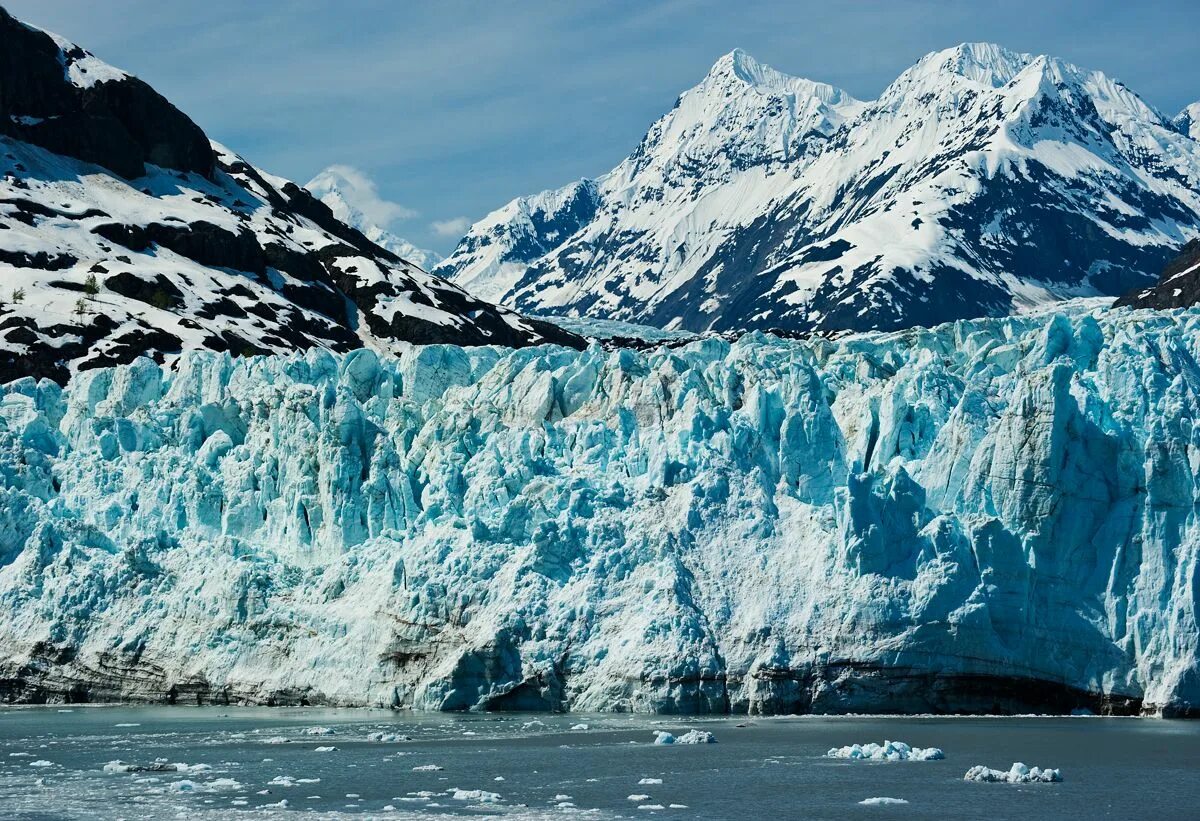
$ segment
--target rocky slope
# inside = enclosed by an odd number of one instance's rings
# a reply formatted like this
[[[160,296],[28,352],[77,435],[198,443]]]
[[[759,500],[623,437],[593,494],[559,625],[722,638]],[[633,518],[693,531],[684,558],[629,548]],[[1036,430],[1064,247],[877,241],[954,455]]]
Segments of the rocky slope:
[[[64,381],[71,372],[122,362],[147,353],[162,361],[192,347],[245,353],[286,352],[315,346],[344,351],[367,345],[388,350],[400,341],[519,345],[572,339],[556,328],[492,306],[423,271],[344,224],[300,186],[258,170],[230,150],[211,142],[199,127],[145,83],[110,66],[65,40],[22,24],[0,9],[0,381],[33,374]]]
[[[1164,268],[1157,283],[1150,287],[1133,291],[1120,298],[1115,304],[1121,306],[1164,309],[1171,308],[1189,307],[1200,303],[1200,240],[1193,240],[1183,247],[1175,258]]]
[[[1119,82],[1050,57],[1019,54],[989,44],[968,44],[926,56],[869,103],[826,85],[785,76],[736,51],[720,59],[700,85],[684,93],[627,159],[603,177],[513,202],[477,223],[437,272],[488,298],[534,312],[626,320],[682,329],[890,329],[1023,310],[1062,298],[1119,294],[1151,282],[1178,245],[1200,234],[1200,146],[1182,125],[1160,115]]]
[[[515,708],[680,712],[1097,711],[1195,714],[1200,703],[1197,550],[1200,313],[1071,310],[1065,313],[970,321],[923,330],[791,342],[751,333],[732,343],[715,337],[657,351],[422,347],[390,359],[368,351],[231,359],[226,353],[186,352],[172,371],[147,361],[77,374],[67,388],[26,379],[3,388],[0,406],[0,694],[13,701],[118,699],[403,705],[426,709]]]

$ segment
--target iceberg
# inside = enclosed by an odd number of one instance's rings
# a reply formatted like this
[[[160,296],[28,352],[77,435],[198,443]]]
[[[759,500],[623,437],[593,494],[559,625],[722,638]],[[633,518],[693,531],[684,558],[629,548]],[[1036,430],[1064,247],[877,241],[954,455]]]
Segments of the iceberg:
[[[1066,307],[1049,312],[882,333],[790,340],[755,333],[668,343],[651,350],[421,346],[391,358],[366,350],[241,358],[197,350],[166,370],[147,360],[80,373],[65,387],[25,378],[0,387],[0,694],[13,702],[102,700],[396,706],[427,710],[522,709],[672,713],[1014,712],[1196,714],[1200,707],[1197,468],[1200,463],[1200,312]]]
[[[1009,771],[996,770],[980,765],[972,767],[964,776],[964,780],[977,782],[1000,783],[1055,783],[1063,781],[1059,769],[1029,767],[1019,762],[1013,764]]]
[[[940,748],[933,747],[925,748],[913,747],[903,742],[885,741],[883,745],[872,743],[863,745],[857,744],[831,749],[826,753],[826,757],[856,760],[898,761],[921,761],[942,760],[946,757]]]

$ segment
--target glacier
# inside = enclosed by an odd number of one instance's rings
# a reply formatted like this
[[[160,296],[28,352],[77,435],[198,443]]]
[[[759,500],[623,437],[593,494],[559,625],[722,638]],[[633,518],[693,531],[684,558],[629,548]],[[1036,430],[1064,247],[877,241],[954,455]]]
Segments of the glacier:
[[[394,357],[366,350],[232,358],[226,353],[187,351],[170,369],[146,360],[76,374],[65,388],[27,377],[0,387],[0,698],[17,702],[112,700],[681,713],[1006,712],[1034,711],[1193,715],[1199,710],[1197,472],[1200,461],[1200,311],[1153,312],[1070,304],[1046,312],[890,332],[788,340],[758,333],[670,341],[650,350],[413,346]]]

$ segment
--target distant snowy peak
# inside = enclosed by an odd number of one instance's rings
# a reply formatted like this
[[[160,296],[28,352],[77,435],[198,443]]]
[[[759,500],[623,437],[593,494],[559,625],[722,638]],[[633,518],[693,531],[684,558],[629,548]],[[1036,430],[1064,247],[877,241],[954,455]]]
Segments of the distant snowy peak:
[[[1195,140],[1200,140],[1200,102],[1196,102],[1185,108],[1175,119],[1175,123],[1181,132],[1185,133]]]
[[[72,373],[130,361],[145,354],[163,363],[190,349],[228,351],[237,355],[290,352],[312,348],[346,351],[362,347],[396,351],[409,342],[520,346],[550,341],[581,345],[582,341],[556,327],[489,304],[426,272],[343,221],[301,187],[256,168],[225,147],[212,143],[196,124],[141,80],[104,64],[71,43],[22,24],[0,9],[0,382],[27,376],[65,381]]]
[[[787,76],[736,50],[726,55],[651,128],[633,153],[595,183],[595,198],[549,232],[538,232],[513,204],[475,225],[437,272],[470,290],[484,278],[488,297],[533,313],[620,320],[693,331],[757,328],[796,331],[893,329],[1017,311],[1072,297],[1114,296],[1150,284],[1180,243],[1200,234],[1200,146],[1118,81],[1052,57],[1024,54],[986,43],[968,43],[927,55],[903,73],[872,102],[860,102],[832,86]]]
[[[601,202],[597,182],[590,180],[581,180],[558,189],[515,199],[478,221],[460,242],[452,255],[434,268],[434,272],[444,276],[451,274],[458,285],[479,298],[498,303],[514,289],[532,263],[552,251],[595,218]]]
[[[443,259],[437,252],[420,248],[375,223],[364,211],[360,199],[364,193],[373,200],[376,196],[373,191],[360,192],[361,181],[353,179],[342,166],[331,166],[318,174],[304,186],[312,195],[328,206],[338,220],[358,229],[373,242],[411,263],[427,271],[431,270]]]
[[[1007,84],[1037,59],[1032,55],[1013,51],[991,43],[965,43],[957,46],[928,54],[903,73],[889,89],[908,87],[928,79],[943,83],[947,78],[960,77],[973,83],[992,88],[998,88]]]

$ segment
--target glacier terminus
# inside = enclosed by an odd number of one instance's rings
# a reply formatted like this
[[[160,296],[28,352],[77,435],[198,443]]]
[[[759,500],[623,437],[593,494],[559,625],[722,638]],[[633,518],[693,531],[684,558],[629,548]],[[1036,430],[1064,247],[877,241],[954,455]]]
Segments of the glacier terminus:
[[[214,703],[374,705],[440,710],[518,709],[679,713],[1012,712],[1042,711],[1195,716],[1200,705],[1197,612],[1200,312],[1137,311],[1070,302],[1046,312],[893,331],[787,341],[759,333],[668,341],[643,351],[616,348],[411,346],[397,358],[366,350],[232,358],[227,352],[185,351],[172,369],[147,360],[77,373],[65,387],[27,377],[0,388],[0,697],[15,702],[125,700]]]

